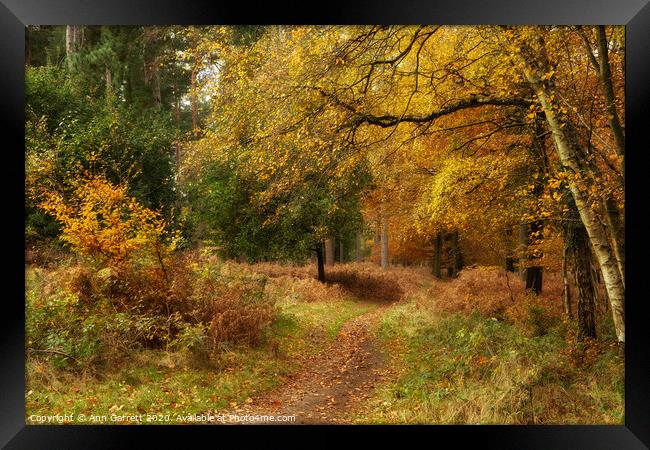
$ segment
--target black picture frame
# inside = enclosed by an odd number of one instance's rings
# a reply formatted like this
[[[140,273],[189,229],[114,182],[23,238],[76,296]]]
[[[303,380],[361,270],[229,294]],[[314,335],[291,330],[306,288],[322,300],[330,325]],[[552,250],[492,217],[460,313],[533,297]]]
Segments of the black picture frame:
[[[286,433],[277,439],[278,428],[273,426],[251,427],[167,426],[133,427],[111,426],[41,426],[25,424],[25,400],[24,295],[24,271],[17,262],[24,257],[24,45],[26,25],[105,24],[129,25],[291,23],[295,24],[416,23],[456,24],[626,24],[626,146],[630,150],[626,157],[626,241],[633,243],[627,250],[627,335],[625,371],[625,425],[615,426],[447,426],[441,425],[406,427],[365,426],[345,427],[345,433],[378,434],[382,439],[388,430],[404,444],[404,434],[419,433],[420,442],[436,446],[449,439],[457,446],[471,441],[483,447],[523,449],[627,449],[648,448],[650,441],[650,364],[648,334],[645,330],[643,260],[646,239],[644,223],[643,154],[650,152],[644,112],[650,108],[650,6],[647,0],[561,0],[529,1],[506,0],[474,1],[360,0],[345,2],[338,0],[309,6],[297,2],[285,5],[254,0],[240,4],[199,0],[123,0],[107,2],[80,0],[0,0],[0,113],[2,117],[2,162],[3,223],[10,227],[2,237],[4,258],[2,304],[5,319],[0,341],[2,368],[0,372],[0,445],[10,448],[123,448],[142,440],[163,439],[168,443],[178,439],[190,446],[196,437],[209,438],[213,445],[223,445],[222,437],[237,435],[240,445],[254,435],[264,434],[268,444],[287,445],[292,441]],[[340,437],[330,431],[341,426],[305,427],[320,434],[317,441],[302,441],[306,445],[340,445]]]

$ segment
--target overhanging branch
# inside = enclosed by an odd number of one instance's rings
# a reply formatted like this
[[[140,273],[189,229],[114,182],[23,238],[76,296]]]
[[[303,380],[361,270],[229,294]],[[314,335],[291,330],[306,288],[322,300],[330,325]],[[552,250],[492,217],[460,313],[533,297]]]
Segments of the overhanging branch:
[[[348,126],[357,126],[365,123],[384,128],[393,127],[400,123],[414,123],[418,124],[431,122],[438,118],[448,115],[461,110],[475,108],[485,106],[509,106],[528,107],[534,103],[534,100],[517,97],[507,98],[493,98],[476,96],[472,96],[466,99],[459,100],[442,108],[433,111],[425,115],[404,115],[400,116],[390,115],[375,115],[359,111],[352,105],[342,101],[333,94],[329,93],[318,87],[314,87],[318,92],[336,105],[341,107],[352,113],[352,116]]]

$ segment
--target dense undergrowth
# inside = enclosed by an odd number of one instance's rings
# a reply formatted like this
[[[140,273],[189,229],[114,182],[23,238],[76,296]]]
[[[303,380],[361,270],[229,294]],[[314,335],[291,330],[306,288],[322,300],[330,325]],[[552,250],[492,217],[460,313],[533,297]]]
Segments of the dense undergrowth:
[[[176,423],[177,415],[198,414],[205,411],[241,404],[254,395],[276,386],[283,378],[298,370],[301,360],[322,350],[324,344],[334,339],[346,321],[369,310],[373,305],[357,301],[337,284],[322,284],[307,278],[272,278],[246,265],[223,261],[206,253],[192,252],[178,255],[164,273],[149,268],[120,273],[107,268],[95,271],[71,256],[59,264],[29,265],[26,271],[27,392],[26,401],[28,418],[33,414],[104,414],[131,415],[140,414],[161,415],[166,422]],[[104,417],[103,423],[114,423]]]
[[[514,274],[506,281],[504,272],[494,268],[465,269],[456,280],[434,280],[424,268],[392,268],[388,273],[369,263],[338,265],[328,271],[328,283],[315,280],[315,267],[268,264],[250,265],[223,261],[206,252],[179,253],[163,271],[145,267],[121,273],[109,268],[94,270],[70,257],[55,265],[30,264],[26,270],[27,391],[26,396],[27,418],[34,414],[105,414],[98,422],[115,423],[109,415],[156,415],[154,422],[177,423],[179,416],[236,407],[281,383],[301,368],[302,363],[334,341],[346,320],[384,306],[377,330],[383,350],[388,354],[393,375],[377,386],[360,422],[399,423],[623,423],[623,359],[616,348],[610,316],[602,311],[598,341],[577,343],[572,323],[563,318],[558,280],[552,275],[546,277],[544,292],[538,298],[526,294]]]
[[[576,342],[574,326],[562,316],[557,281],[551,276],[546,291],[538,298],[525,295],[520,282],[511,275],[512,292],[499,287],[505,276],[504,272],[488,268],[466,269],[457,280],[436,283],[425,295],[414,296],[394,308],[384,316],[378,331],[393,358],[392,366],[399,368],[399,374],[394,381],[379,388],[371,401],[370,415],[358,419],[365,422],[412,423],[482,424],[623,423],[624,402],[623,358],[616,346],[613,326],[608,314],[602,313],[599,341]]]

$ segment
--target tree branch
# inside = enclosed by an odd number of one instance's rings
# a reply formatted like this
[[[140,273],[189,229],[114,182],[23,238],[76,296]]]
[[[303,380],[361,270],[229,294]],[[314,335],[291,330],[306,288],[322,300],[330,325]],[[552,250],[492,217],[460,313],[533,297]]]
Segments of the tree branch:
[[[490,98],[475,96],[459,100],[444,107],[433,111],[425,115],[405,115],[400,116],[388,115],[375,115],[358,111],[354,106],[342,101],[333,94],[329,93],[318,87],[314,87],[318,92],[336,105],[341,107],[351,112],[353,116],[349,126],[357,126],[364,123],[385,128],[392,127],[400,123],[426,123],[461,110],[485,106],[509,106],[528,107],[535,102],[529,99],[515,97],[511,98]]]

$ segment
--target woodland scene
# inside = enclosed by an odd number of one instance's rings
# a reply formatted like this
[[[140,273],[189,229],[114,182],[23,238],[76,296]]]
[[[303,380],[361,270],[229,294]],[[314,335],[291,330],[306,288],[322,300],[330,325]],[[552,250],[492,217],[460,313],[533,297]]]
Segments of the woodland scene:
[[[223,423],[218,414],[297,424],[624,424],[625,266],[625,27],[616,26],[251,26],[29,26],[26,31],[25,217],[26,421],[41,424],[52,414],[71,424]]]

